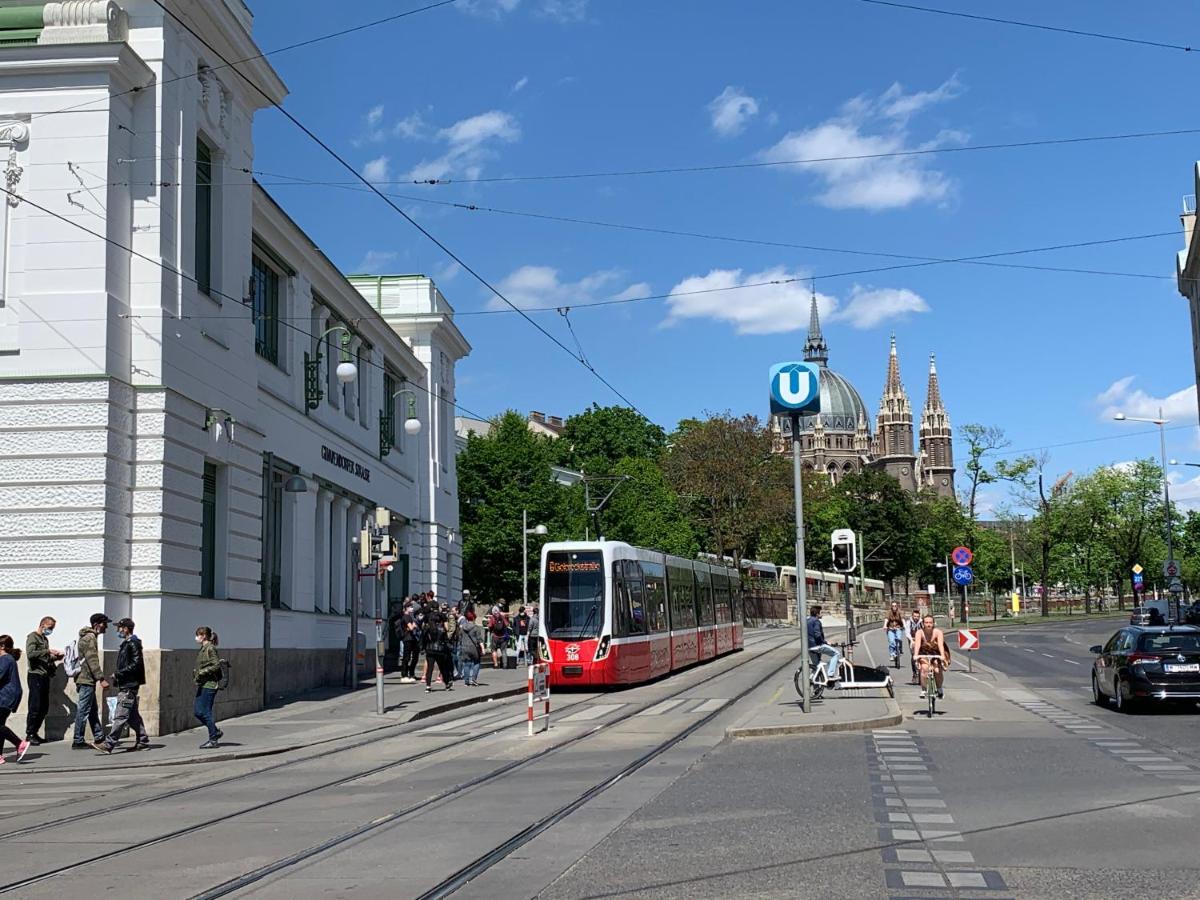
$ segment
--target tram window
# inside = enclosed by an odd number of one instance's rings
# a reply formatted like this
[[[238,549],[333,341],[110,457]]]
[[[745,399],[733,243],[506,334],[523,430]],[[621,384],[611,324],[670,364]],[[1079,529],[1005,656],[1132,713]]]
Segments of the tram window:
[[[598,552],[574,552],[558,551],[547,554],[544,579],[548,611],[547,632],[548,636],[566,639],[577,639],[598,636],[604,618],[604,575],[602,554]]]
[[[695,569],[697,618],[700,625],[711,625],[715,624],[712,589],[709,573],[706,566],[703,570]]]
[[[629,622],[627,634],[634,635],[646,633],[647,617],[644,600],[644,589],[641,572],[637,562],[626,560],[624,565],[627,607],[629,616]]]
[[[645,588],[644,599],[651,631],[656,632],[668,631],[669,623],[667,607],[668,601],[666,591],[665,568],[657,563],[643,562],[641,566]]]

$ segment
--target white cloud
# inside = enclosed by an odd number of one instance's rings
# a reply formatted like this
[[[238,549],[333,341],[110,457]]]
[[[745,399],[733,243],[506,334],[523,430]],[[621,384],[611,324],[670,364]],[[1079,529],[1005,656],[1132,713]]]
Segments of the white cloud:
[[[1145,418],[1158,418],[1160,408],[1164,418],[1176,421],[1193,421],[1197,413],[1197,391],[1195,383],[1164,397],[1156,397],[1133,385],[1136,377],[1131,375],[1117,380],[1095,398],[1096,404],[1101,407],[1101,419],[1109,422],[1116,413]]]
[[[568,22],[581,21],[586,17],[588,0],[541,0],[538,11],[541,15],[559,22]]]
[[[948,199],[955,184],[946,174],[931,167],[930,157],[912,156],[865,158],[916,150],[927,150],[961,143],[967,137],[961,130],[943,129],[926,142],[912,143],[908,126],[910,118],[925,109],[961,96],[963,88],[954,76],[934,90],[906,94],[900,84],[894,84],[878,97],[861,95],[846,102],[838,115],[807,129],[788,133],[777,143],[760,154],[763,160],[777,162],[839,158],[834,161],[799,163],[789,169],[813,174],[824,183],[824,190],[816,196],[819,203],[831,208],[855,208],[878,210],[904,207],[917,202],[939,202]]]
[[[385,108],[383,104],[379,104],[368,111],[366,119],[368,127],[373,128],[377,127],[382,120]]]
[[[728,86],[708,104],[712,128],[722,137],[731,137],[743,131],[750,119],[757,115],[759,108],[757,100],[749,95],[741,88]]]
[[[408,116],[396,122],[393,128],[393,133],[397,136],[408,139],[417,139],[424,138],[428,133],[428,127],[420,113],[415,111]]]
[[[741,269],[712,270],[706,275],[688,278],[673,287],[667,301],[669,313],[663,324],[669,326],[687,319],[709,319],[732,324],[737,334],[771,334],[807,330],[811,296],[807,273],[777,267],[745,275]],[[823,323],[844,322],[857,329],[864,330],[909,314],[930,311],[927,302],[911,290],[862,288],[856,284],[844,306],[831,294],[817,293],[818,308]]]
[[[865,288],[855,285],[845,306],[830,317],[830,321],[843,321],[860,330],[870,329],[885,321],[903,317],[909,314],[929,312],[930,306],[921,296],[910,290],[890,288],[878,289]]]
[[[519,268],[500,281],[497,287],[513,304],[523,309],[543,307],[569,307],[601,299],[609,299],[608,295],[602,298],[599,293],[609,290],[622,279],[622,273],[615,269],[596,271],[574,282],[565,282],[560,279],[558,269],[546,266],[527,265]],[[614,296],[621,298],[637,296],[649,292],[649,286],[644,283],[631,284]],[[508,307],[500,299],[493,296],[489,302],[489,308],[502,309]]]
[[[494,155],[493,145],[500,143],[511,143],[519,139],[521,132],[517,120],[508,113],[492,110],[459,121],[437,132],[436,139],[446,144],[446,150],[441,156],[418,163],[408,174],[409,180],[420,181],[447,178],[461,174],[467,178],[479,177],[483,162]]]
[[[363,177],[372,182],[382,182],[388,179],[390,161],[388,156],[384,155],[367,162],[362,169],[362,173]]]
[[[535,14],[561,23],[579,21],[585,18],[589,0],[538,0],[531,6]],[[461,0],[457,5],[460,10],[476,16],[498,20],[509,14],[513,13],[521,6],[521,0]]]
[[[391,251],[384,251],[370,250],[365,255],[360,263],[354,270],[354,274],[382,274],[398,259],[398,253]]]
[[[523,76],[510,88],[510,93],[514,94],[523,90],[527,85],[529,81],[528,76]]]
[[[515,11],[520,4],[520,0],[461,0],[456,5],[458,9],[471,14],[488,18],[499,19],[504,15]]]

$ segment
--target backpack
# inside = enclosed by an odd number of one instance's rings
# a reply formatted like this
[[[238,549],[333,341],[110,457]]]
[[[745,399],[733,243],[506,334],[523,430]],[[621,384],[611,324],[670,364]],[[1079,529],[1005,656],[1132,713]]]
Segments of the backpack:
[[[494,636],[502,637],[506,634],[507,628],[503,615],[493,615],[489,624],[489,629]]]
[[[219,658],[220,671],[217,680],[217,690],[228,690],[230,682],[230,664],[227,659]]]
[[[73,641],[65,646],[62,662],[62,666],[63,670],[68,677],[73,678],[79,674],[82,668],[82,659],[78,652],[77,641]]]

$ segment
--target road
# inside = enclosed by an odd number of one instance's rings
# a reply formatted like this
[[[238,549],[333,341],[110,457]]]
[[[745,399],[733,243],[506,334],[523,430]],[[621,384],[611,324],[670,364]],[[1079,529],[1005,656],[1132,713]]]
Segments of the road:
[[[97,794],[60,809],[54,798],[77,788],[66,776],[28,777],[13,791],[0,832],[5,861],[0,892],[36,897],[87,891],[149,896],[554,898],[642,897],[647,898],[1052,898],[1138,894],[1200,898],[1200,857],[1194,851],[1194,823],[1200,815],[1200,756],[1193,747],[1197,715],[1125,715],[1089,704],[1087,649],[1111,628],[1091,621],[985,632],[973,673],[952,669],[939,715],[929,720],[914,686],[898,687],[902,723],[874,731],[728,740],[724,730],[761,696],[788,682],[795,659],[795,632],[760,632],[749,639],[747,651],[650,685],[612,693],[560,695],[551,734],[525,738],[521,704],[477,707],[418,722],[403,732],[335,753],[231,764],[215,772],[188,766],[172,774],[126,772],[96,783]],[[884,657],[883,636],[875,631],[858,650],[859,664]],[[823,703],[854,704],[854,698],[834,696]]]

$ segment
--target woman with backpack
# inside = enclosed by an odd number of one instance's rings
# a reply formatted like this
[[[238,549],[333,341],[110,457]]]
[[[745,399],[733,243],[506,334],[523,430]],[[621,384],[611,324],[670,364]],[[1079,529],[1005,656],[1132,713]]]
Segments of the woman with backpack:
[[[498,605],[493,607],[488,620],[488,630],[491,641],[491,649],[494,669],[503,668],[503,658],[506,651],[506,640],[508,632],[508,622]]]
[[[197,686],[194,705],[194,717],[207,727],[208,739],[204,744],[200,745],[200,749],[217,749],[223,733],[216,725],[213,713],[213,708],[221,677],[221,666],[215,643],[216,634],[207,625],[196,628],[195,639],[200,646],[194,673],[194,680]]]
[[[446,631],[445,618],[439,612],[433,611],[425,619],[422,642],[427,662],[425,673],[426,692],[432,692],[432,677],[435,666],[439,671],[446,690],[452,690],[453,675],[451,657],[451,647]]]
[[[476,616],[472,610],[465,614],[465,622],[459,627],[457,635],[463,683],[469,686],[477,686],[483,648],[483,635],[475,620]]]
[[[20,739],[6,724],[8,717],[16,711],[21,701],[23,693],[16,662],[20,657],[21,650],[15,649],[12,637],[8,635],[0,635],[0,763],[4,763],[3,749],[5,741],[11,741],[17,750],[17,761],[21,761],[31,745],[30,741]]]

